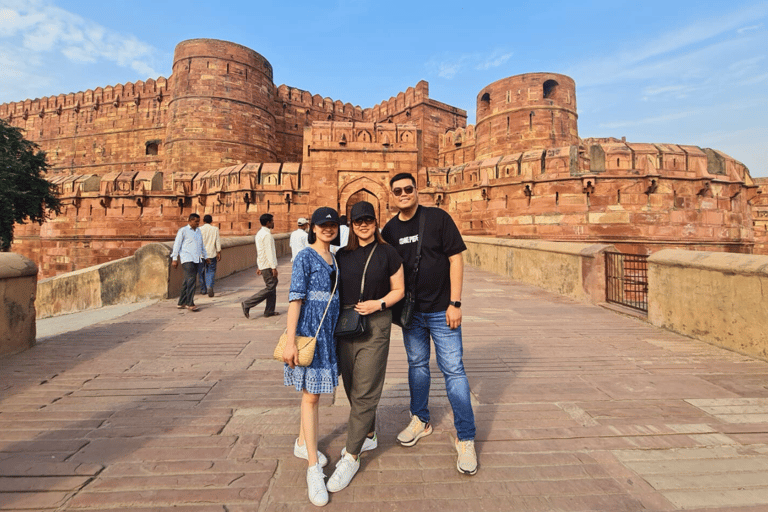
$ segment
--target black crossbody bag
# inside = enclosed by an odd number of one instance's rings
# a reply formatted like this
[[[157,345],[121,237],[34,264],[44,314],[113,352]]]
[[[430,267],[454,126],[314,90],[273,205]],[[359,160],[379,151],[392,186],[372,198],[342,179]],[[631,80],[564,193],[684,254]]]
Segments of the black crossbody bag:
[[[355,305],[346,305],[341,308],[334,334],[336,338],[351,338],[359,336],[365,333],[367,329],[367,317],[358,313],[355,309]],[[378,245],[376,242],[366,261],[361,282],[361,288],[358,302],[362,301],[364,292],[365,278],[370,260]]]
[[[415,309],[415,299],[417,279],[422,254],[421,251],[425,225],[425,216],[420,207],[419,214],[419,229],[417,245],[417,253],[413,270],[406,288],[405,297],[400,301],[392,306],[392,322],[405,329],[410,328],[412,322]]]

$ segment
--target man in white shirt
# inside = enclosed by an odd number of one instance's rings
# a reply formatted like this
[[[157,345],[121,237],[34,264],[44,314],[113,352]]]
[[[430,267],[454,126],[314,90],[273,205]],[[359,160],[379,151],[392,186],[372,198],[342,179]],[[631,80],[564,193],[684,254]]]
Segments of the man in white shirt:
[[[181,309],[187,308],[192,311],[198,310],[194,303],[195,282],[198,271],[198,266],[207,256],[199,228],[200,218],[198,214],[193,213],[188,216],[188,225],[179,229],[176,236],[171,256],[173,268],[177,268],[181,259],[184,276],[177,307]]]
[[[298,252],[307,247],[308,247],[308,233],[309,223],[307,219],[301,216],[297,221],[298,229],[291,233],[290,240],[290,245],[292,253],[291,262],[293,262]]]
[[[203,241],[204,246],[208,257],[203,264],[199,265],[200,294],[207,293],[209,297],[214,297],[214,290],[213,286],[214,282],[217,263],[221,258],[221,246],[219,229],[211,224],[213,220],[211,214],[206,214],[203,219],[204,225],[199,228]]]
[[[276,289],[278,281],[277,259],[274,238],[270,232],[274,227],[273,214],[262,214],[260,218],[261,228],[255,237],[255,241],[257,253],[257,274],[263,277],[266,287],[242,302],[241,307],[246,318],[250,318],[249,313],[251,308],[266,300],[264,317],[270,317],[280,314],[275,311],[276,299]]]
[[[346,247],[348,242],[349,232],[349,228],[347,224],[347,218],[345,214],[340,217],[339,232],[338,238],[339,242],[338,246],[332,244],[330,248],[331,252],[335,254],[342,248]]]

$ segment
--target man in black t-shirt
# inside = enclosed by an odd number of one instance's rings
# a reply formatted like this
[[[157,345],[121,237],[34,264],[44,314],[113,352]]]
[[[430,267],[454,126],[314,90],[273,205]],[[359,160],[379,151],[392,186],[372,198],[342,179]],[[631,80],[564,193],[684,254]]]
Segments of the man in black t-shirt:
[[[469,387],[462,360],[461,309],[461,297],[463,281],[463,264],[462,253],[466,248],[458,229],[449,215],[441,209],[419,206],[415,178],[409,173],[399,173],[390,180],[393,203],[400,212],[388,222],[382,231],[383,238],[396,249],[404,261],[406,291],[415,292],[415,312],[411,326],[402,330],[409,366],[409,378],[411,423],[397,436],[402,446],[414,446],[419,439],[432,433],[429,417],[428,402],[430,382],[430,337],[434,343],[438,365],[444,375],[447,395],[453,410],[457,437],[455,445],[458,454],[457,469],[463,474],[476,474],[477,460],[474,446],[475,426]],[[408,289],[413,285],[412,273],[414,268],[419,238],[419,220],[422,215],[425,219],[423,238],[421,242],[421,257],[414,290]]]

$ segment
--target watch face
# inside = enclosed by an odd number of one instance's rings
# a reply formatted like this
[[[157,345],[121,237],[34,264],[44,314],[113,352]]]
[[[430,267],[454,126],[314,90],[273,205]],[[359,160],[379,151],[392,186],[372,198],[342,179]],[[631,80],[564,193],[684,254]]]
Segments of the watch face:
[[[461,302],[459,301],[453,301],[449,303],[455,307],[460,308],[461,306]]]

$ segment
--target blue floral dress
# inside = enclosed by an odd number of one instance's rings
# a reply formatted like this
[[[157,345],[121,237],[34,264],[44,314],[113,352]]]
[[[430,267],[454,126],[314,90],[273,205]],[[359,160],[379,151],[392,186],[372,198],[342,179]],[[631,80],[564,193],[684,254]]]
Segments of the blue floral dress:
[[[329,265],[312,247],[307,247],[298,253],[293,263],[289,297],[289,301],[303,300],[297,327],[296,335],[315,336],[319,324],[335,284],[331,278],[338,275],[336,265]],[[295,366],[292,370],[287,363],[284,367],[284,385],[293,386],[300,391],[304,389],[313,394],[332,393],[338,384],[338,368],[335,339],[333,335],[339,312],[339,291],[337,287],[318,335],[314,357],[310,366],[306,367]]]

